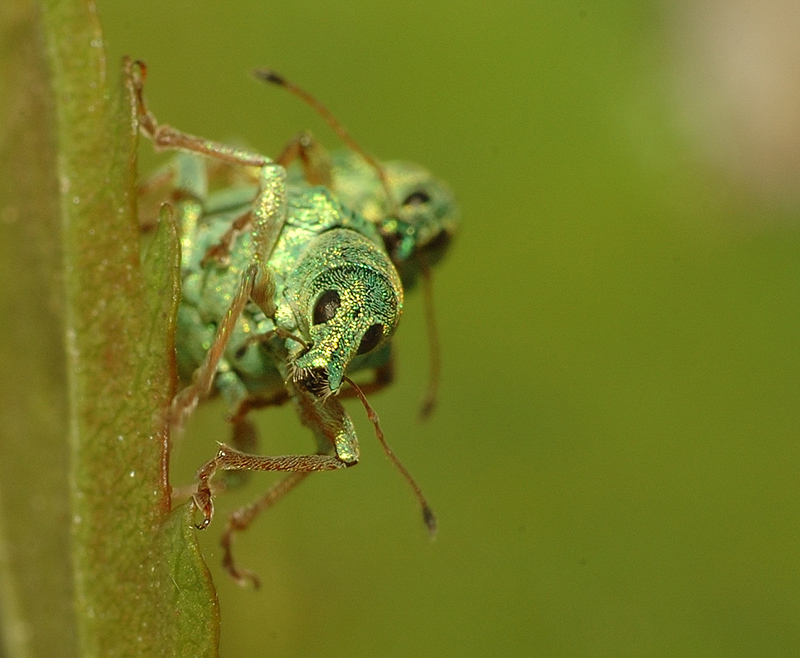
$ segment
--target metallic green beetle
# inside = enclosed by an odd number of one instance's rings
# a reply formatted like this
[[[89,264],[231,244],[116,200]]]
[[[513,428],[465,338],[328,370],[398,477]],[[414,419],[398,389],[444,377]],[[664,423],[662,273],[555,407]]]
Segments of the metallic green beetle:
[[[232,535],[299,483],[310,472],[348,467],[358,461],[358,442],[351,419],[336,397],[349,373],[367,369],[378,373],[390,363],[390,339],[398,324],[403,304],[403,286],[394,262],[401,266],[430,245],[440,248],[445,242],[435,236],[451,233],[454,226],[435,219],[439,232],[428,230],[430,213],[396,213],[390,226],[387,211],[376,206],[381,195],[363,183],[372,180],[354,164],[345,166],[336,160],[334,190],[371,218],[346,208],[328,189],[296,178],[287,186],[285,168],[261,155],[192,136],[158,123],[143,102],[144,67],[140,64],[133,83],[138,94],[140,129],[160,149],[184,150],[170,166],[172,199],[178,214],[182,248],[182,295],[177,324],[178,364],[182,379],[193,382],[175,398],[173,420],[179,426],[200,400],[215,391],[225,398],[240,436],[248,432],[247,412],[253,408],[292,400],[303,423],[315,433],[317,454],[264,457],[222,445],[216,456],[199,471],[194,501],[204,517],[199,527],[206,527],[213,516],[213,497],[209,481],[217,470],[270,470],[291,472],[258,502],[232,515],[223,538],[225,567],[240,582],[258,582],[253,573],[235,567],[231,552]],[[220,163],[223,169],[238,170],[233,183],[208,193],[209,168],[202,155]],[[418,486],[386,446],[373,412],[367,407],[384,447],[414,488],[430,531],[435,532],[435,519]],[[415,210],[432,199],[423,189],[406,205]],[[348,183],[360,174],[362,184]],[[378,374],[375,386],[385,385]],[[366,405],[360,389],[353,389]]]

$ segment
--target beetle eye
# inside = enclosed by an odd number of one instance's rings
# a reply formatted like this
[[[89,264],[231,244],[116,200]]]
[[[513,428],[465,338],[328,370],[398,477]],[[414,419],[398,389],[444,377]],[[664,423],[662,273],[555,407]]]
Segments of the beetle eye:
[[[374,324],[367,329],[363,336],[357,354],[363,354],[369,352],[377,346],[383,335],[383,326],[380,324]]]
[[[318,299],[314,307],[312,320],[314,325],[325,323],[332,319],[335,315],[340,305],[340,296],[336,290],[327,290],[322,293]]]
[[[418,190],[413,192],[406,197],[402,203],[403,206],[419,206],[429,202],[431,199],[430,195],[424,190]]]

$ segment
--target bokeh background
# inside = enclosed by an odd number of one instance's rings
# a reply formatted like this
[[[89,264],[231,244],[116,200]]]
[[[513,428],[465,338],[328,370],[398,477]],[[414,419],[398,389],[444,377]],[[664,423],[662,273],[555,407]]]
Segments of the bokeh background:
[[[412,293],[398,338],[399,368],[397,384],[372,398],[391,444],[424,488],[440,519],[439,537],[428,542],[413,496],[384,457],[361,410],[353,404],[364,456],[355,470],[315,476],[238,539],[238,559],[263,577],[261,592],[237,588],[219,569],[219,521],[201,538],[220,593],[224,656],[787,656],[800,652],[800,404],[800,40],[800,6],[793,0],[752,0],[463,3],[452,0],[390,2],[137,1],[99,3],[112,61],[127,53],[149,63],[149,102],[160,120],[207,137],[242,140],[272,155],[297,131],[310,127],[327,146],[338,143],[317,116],[295,99],[248,76],[255,66],[271,66],[316,93],[375,156],[423,162],[455,188],[463,211],[463,231],[434,276],[444,367],[439,410],[426,424],[415,419],[428,368],[421,295]],[[221,404],[203,406],[176,452],[175,479],[185,481],[228,435]],[[258,414],[264,452],[306,451],[312,443],[288,408]],[[219,517],[267,489],[271,478],[260,474],[247,487],[218,501]],[[141,158],[144,171],[159,162],[145,142]]]

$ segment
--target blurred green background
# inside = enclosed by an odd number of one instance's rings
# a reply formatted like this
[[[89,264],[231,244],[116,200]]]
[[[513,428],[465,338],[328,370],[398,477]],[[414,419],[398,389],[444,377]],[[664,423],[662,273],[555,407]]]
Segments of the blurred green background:
[[[800,648],[799,516],[800,264],[800,115],[798,9],[793,2],[539,2],[465,3],[457,1],[224,3],[141,0],[99,3],[112,62],[126,53],[149,64],[148,96],[159,119],[208,138],[243,140],[272,155],[296,132],[309,127],[329,146],[337,142],[320,120],[294,98],[249,78],[251,68],[269,65],[314,92],[376,157],[423,162],[455,188],[463,211],[463,230],[434,279],[444,364],[440,409],[427,424],[415,420],[428,366],[421,295],[411,294],[400,333],[398,382],[372,399],[391,444],[420,483],[440,518],[439,537],[429,543],[408,488],[384,457],[360,408],[350,405],[362,438],[363,458],[357,469],[314,477],[238,539],[239,561],[261,574],[264,588],[256,593],[238,588],[219,570],[221,516],[268,488],[269,476],[255,476],[246,489],[218,500],[219,520],[201,537],[220,592],[224,656],[783,656]],[[185,482],[228,433],[221,404],[205,404],[176,451],[176,480]],[[263,452],[305,451],[312,443],[288,408],[259,413]],[[143,142],[143,172],[159,162]]]

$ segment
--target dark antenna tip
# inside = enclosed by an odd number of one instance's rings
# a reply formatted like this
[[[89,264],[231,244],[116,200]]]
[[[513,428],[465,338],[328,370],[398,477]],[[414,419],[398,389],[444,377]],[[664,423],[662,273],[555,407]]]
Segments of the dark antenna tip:
[[[272,69],[256,69],[252,72],[255,77],[264,81],[282,86],[286,86],[286,82],[285,78]]]
[[[426,526],[429,532],[431,539],[435,538],[438,528],[438,523],[433,511],[426,503],[423,507],[423,518]]]

